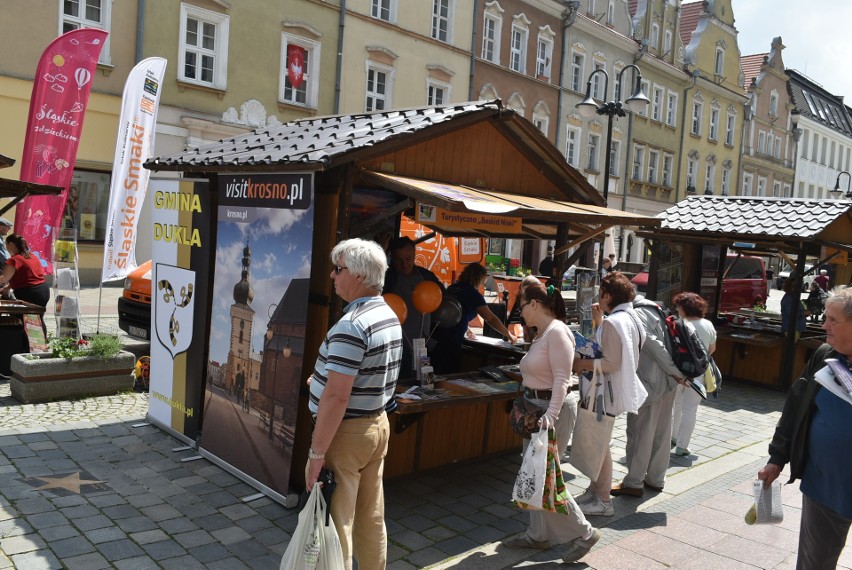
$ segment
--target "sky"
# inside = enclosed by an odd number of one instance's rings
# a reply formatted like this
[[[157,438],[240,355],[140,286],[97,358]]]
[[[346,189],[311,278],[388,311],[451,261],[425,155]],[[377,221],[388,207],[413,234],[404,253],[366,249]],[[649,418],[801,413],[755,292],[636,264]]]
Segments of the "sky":
[[[738,43],[741,55],[749,55],[769,52],[772,39],[780,35],[784,48],[782,55],[785,66],[803,73],[833,94],[845,96],[845,103],[852,105],[852,24],[852,2],[848,0],[814,0],[807,2],[788,0],[733,0],[733,12],[738,35]]]

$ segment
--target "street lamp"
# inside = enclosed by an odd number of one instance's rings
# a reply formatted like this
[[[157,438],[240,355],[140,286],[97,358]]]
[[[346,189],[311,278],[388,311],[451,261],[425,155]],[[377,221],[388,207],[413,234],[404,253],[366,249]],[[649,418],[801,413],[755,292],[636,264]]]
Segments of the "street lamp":
[[[608,102],[598,104],[592,96],[592,82],[595,74],[601,73],[604,77],[603,96],[607,96],[609,76],[605,69],[597,69],[591,72],[588,79],[585,99],[576,105],[580,115],[587,119],[592,117],[596,114],[608,116],[607,134],[606,141],[603,197],[606,205],[608,205],[608,190],[610,177],[613,117],[625,117],[627,113],[625,106],[630,112],[639,113],[646,109],[650,101],[642,89],[642,77],[640,69],[634,64],[629,64],[617,73],[618,86],[614,93],[614,99]],[[635,70],[635,87],[632,94],[623,103],[621,99],[621,87],[623,83],[622,77],[629,68]],[[603,246],[598,257],[598,274],[602,266],[603,253]]]
[[[852,199],[852,188],[849,187],[852,186],[852,175],[847,171],[840,171],[837,177],[835,186],[832,192],[843,192],[840,188],[840,179],[843,174],[847,175],[847,189],[845,194],[842,198],[848,199]]]

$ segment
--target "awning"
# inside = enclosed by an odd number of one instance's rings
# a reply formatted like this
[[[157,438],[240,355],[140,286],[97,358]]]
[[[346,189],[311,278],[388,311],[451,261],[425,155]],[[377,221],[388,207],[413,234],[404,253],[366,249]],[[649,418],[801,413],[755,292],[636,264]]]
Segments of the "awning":
[[[612,226],[659,226],[660,220],[654,218],[599,206],[527,196],[501,191],[445,183],[364,170],[361,174],[363,180],[406,196],[420,204],[426,204],[457,215],[445,215],[430,221],[418,220],[418,222],[447,236],[462,237],[498,237],[520,239],[556,239],[558,223],[567,224],[570,243],[565,247],[572,247],[586,240],[601,234]],[[486,220],[495,218],[518,219],[518,224],[507,223],[491,225],[474,223],[477,217]]]
[[[0,178],[0,198],[12,198],[12,200],[0,208],[0,217],[4,214],[25,197],[28,195],[59,195],[64,189],[60,187]]]

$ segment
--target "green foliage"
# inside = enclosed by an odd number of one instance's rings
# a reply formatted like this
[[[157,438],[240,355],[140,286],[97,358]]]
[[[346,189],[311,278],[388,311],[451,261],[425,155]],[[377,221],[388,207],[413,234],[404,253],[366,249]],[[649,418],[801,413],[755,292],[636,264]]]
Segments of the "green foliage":
[[[122,348],[121,342],[118,336],[98,333],[88,339],[79,339],[68,337],[52,337],[48,343],[52,358],[63,358],[69,360],[76,357],[89,356],[103,360],[111,358],[118,354]]]

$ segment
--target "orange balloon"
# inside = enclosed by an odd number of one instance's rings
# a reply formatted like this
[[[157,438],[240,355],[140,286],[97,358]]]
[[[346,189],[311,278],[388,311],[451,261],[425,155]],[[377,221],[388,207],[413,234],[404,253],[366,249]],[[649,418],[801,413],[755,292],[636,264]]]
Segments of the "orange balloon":
[[[406,321],[408,309],[406,304],[402,297],[396,294],[390,293],[385,293],[383,297],[386,303],[387,303],[397,316],[401,325]]]
[[[421,281],[414,289],[412,293],[412,298],[414,306],[418,311],[424,314],[433,313],[441,304],[443,295],[441,288],[438,284],[432,281]]]

